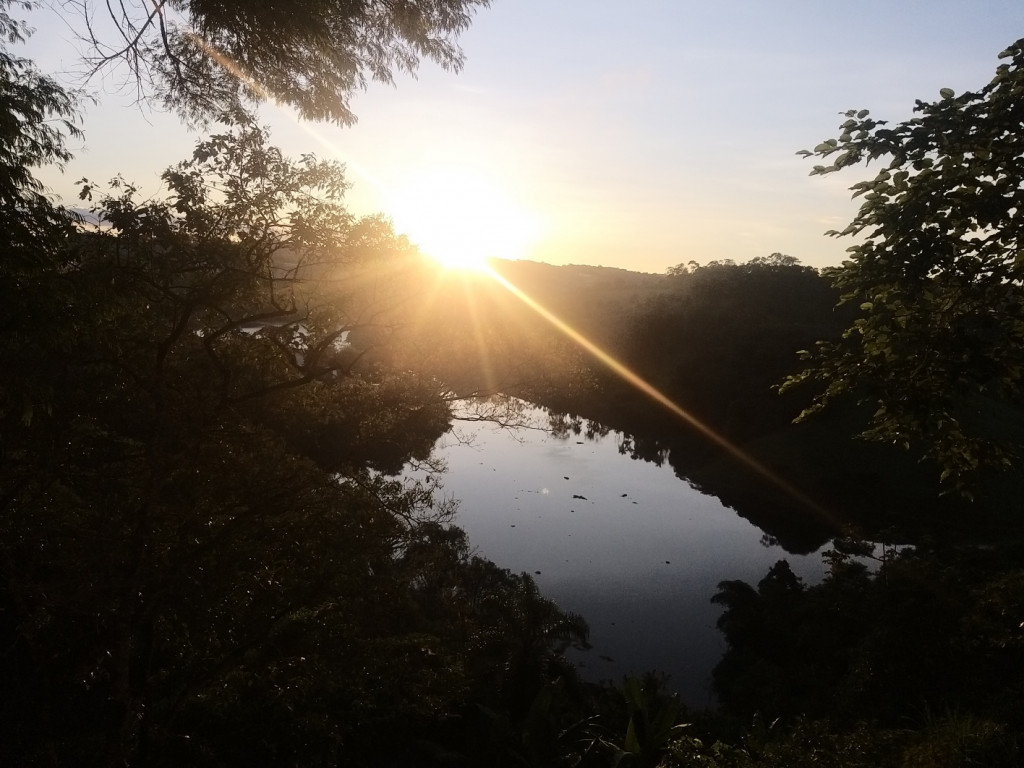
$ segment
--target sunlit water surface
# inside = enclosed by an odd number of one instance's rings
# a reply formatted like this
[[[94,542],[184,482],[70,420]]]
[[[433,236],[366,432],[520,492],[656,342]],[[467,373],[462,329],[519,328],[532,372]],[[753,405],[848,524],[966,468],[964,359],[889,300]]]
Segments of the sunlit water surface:
[[[459,439],[446,434],[436,450],[448,465],[443,491],[460,501],[455,522],[466,531],[474,551],[507,569],[533,574],[543,594],[568,611],[584,615],[590,626],[592,650],[569,653],[586,679],[619,681],[623,675],[655,670],[671,675],[671,685],[692,706],[711,704],[710,673],[726,648],[715,624],[722,608],[710,602],[720,581],[739,579],[755,585],[778,559],[787,559],[795,573],[811,584],[824,576],[821,555],[795,556],[762,542],[762,532],[716,499],[699,493],[678,477],[670,467],[637,461],[619,452],[622,435],[614,432],[592,440],[574,434],[563,440],[541,430],[508,430],[489,423],[458,426]]]

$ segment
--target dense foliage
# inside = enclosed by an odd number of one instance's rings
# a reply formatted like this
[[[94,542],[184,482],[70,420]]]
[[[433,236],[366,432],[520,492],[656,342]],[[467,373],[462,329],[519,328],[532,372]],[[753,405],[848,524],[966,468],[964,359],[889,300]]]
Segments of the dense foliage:
[[[5,103],[11,132],[5,139],[5,257],[0,266],[0,489],[0,726],[7,764],[182,765],[386,764],[417,759],[430,739],[465,720],[467,707],[487,705],[516,723],[547,680],[569,673],[558,652],[586,638],[586,625],[542,599],[529,577],[511,575],[474,556],[430,484],[403,485],[376,472],[426,456],[451,419],[445,387],[401,364],[408,307],[423,266],[415,252],[380,220],[353,220],[338,202],[345,183],[340,168],[307,155],[294,163],[268,144],[265,132],[238,113],[232,126],[200,143],[191,159],[165,172],[166,200],[140,200],[134,186],[116,177],[108,190],[86,182],[82,194],[94,204],[86,220],[53,206],[32,181],[31,165],[62,157],[61,136],[39,121],[65,113],[70,103],[52,82],[37,78],[45,88],[19,92],[20,81],[5,84],[35,109]],[[31,71],[19,63],[6,74]]]
[[[227,105],[224,127],[163,175],[167,198],[143,200],[130,182],[82,183],[87,216],[53,205],[31,175],[37,165],[67,160],[64,138],[76,132],[74,98],[27,62],[0,50],[0,618],[0,736],[5,764],[22,765],[952,766],[1020,763],[1023,560],[1015,527],[1001,527],[999,547],[951,546],[916,529],[915,548],[897,552],[839,538],[824,582],[807,587],[781,561],[756,585],[723,581],[716,596],[728,652],[714,675],[720,711],[689,714],[656,675],[603,687],[582,685],[561,652],[586,642],[587,625],[540,596],[535,583],[475,556],[433,480],[408,485],[387,477],[410,460],[429,463],[431,445],[452,421],[451,401],[470,393],[512,392],[566,405],[637,434],[623,449],[660,460],[709,452],[706,440],[603,372],[505,288],[441,275],[381,218],[355,219],[342,207],[343,169],[309,155],[289,160],[237,105],[246,98],[283,97],[312,117],[349,121],[345,96],[367,76],[383,77],[423,56],[458,62],[446,35],[464,28],[475,2],[312,4],[225,6],[203,1],[115,11],[135,42],[107,54],[153,70],[175,106],[200,117]],[[589,268],[504,265],[507,278],[721,435],[784,470],[794,446],[843,474],[850,485],[880,487],[879,474],[849,462],[833,423],[823,442],[790,439],[791,400],[772,392],[798,348],[825,337],[804,380],[819,381],[822,402],[842,402],[847,393],[879,404],[873,437],[921,437],[950,475],[1015,456],[989,419],[1019,406],[1018,102],[1024,47],[1017,43],[993,82],[979,92],[919,105],[923,116],[892,129],[852,112],[840,140],[815,149],[838,169],[862,159],[895,158],[875,180],[858,186],[869,198],[849,232],[867,234],[847,264],[830,275],[861,317],[832,312],[836,290],[817,273],[778,253],[743,265],[681,266],[660,277]],[[12,43],[25,32],[0,0],[0,34]],[[187,15],[190,32],[168,25],[172,7]],[[852,522],[835,503],[827,532]],[[717,487],[745,486],[733,469]],[[582,428],[582,418],[562,416],[562,428]],[[785,493],[779,504],[807,514]]]
[[[714,599],[726,608],[719,622],[730,649],[715,672],[715,687],[727,711],[747,721],[753,715],[790,724],[805,716],[820,720],[819,728],[874,749],[878,765],[1017,765],[1024,693],[1017,672],[1024,661],[1024,636],[1020,624],[1024,578],[1019,546],[985,551],[885,550],[873,573],[850,554],[870,554],[871,548],[840,541],[829,554],[830,572],[821,584],[806,587],[781,560],[756,587],[738,581],[724,582]],[[858,765],[851,755],[838,765]],[[815,747],[824,749],[824,738]]]
[[[424,57],[446,68],[458,68],[463,60],[454,39],[467,28],[476,9],[488,5],[489,0],[402,0],[398,2],[335,0],[250,0],[240,3],[217,0],[163,0],[100,5],[87,0],[79,4],[56,3],[80,36],[93,71],[125,66],[141,98],[155,98],[182,114],[203,121],[242,104],[270,100],[293,106],[305,118],[347,124],[356,120],[348,104],[352,94],[372,80],[390,82],[395,71],[413,72]]]
[[[797,350],[819,338],[841,332],[846,316],[832,310],[839,296],[817,272],[779,253],[742,264],[727,262],[673,267],[667,275],[639,274],[614,269],[574,266],[560,267],[522,262],[497,266],[510,281],[592,343],[718,433],[741,441],[787,426],[800,409],[798,397],[779,398],[772,388],[793,366]],[[581,408],[598,419],[629,432],[677,433],[687,429],[686,423],[665,418],[664,409],[596,357],[587,359],[598,387],[566,397],[552,392],[553,405]],[[624,414],[631,414],[647,428],[639,430],[619,425]]]
[[[957,95],[945,88],[936,102],[917,101],[916,117],[891,127],[862,110],[849,112],[838,136],[803,154],[820,157],[830,164],[815,166],[813,173],[825,175],[862,162],[883,161],[876,176],[851,187],[864,201],[852,224],[834,236],[859,236],[862,240],[849,249],[850,259],[827,273],[847,302],[863,313],[839,341],[825,341],[805,356],[810,366],[792,382],[814,379],[825,384],[815,409],[851,393],[874,411],[864,436],[909,447],[913,444],[940,464],[943,478],[964,488],[967,476],[980,466],[1009,467],[1020,452],[1024,372],[1024,262],[1019,255],[1022,224],[1022,133],[1024,114],[1020,96],[1024,81],[1024,41],[1018,41],[1000,55],[1006,59],[991,82],[977,91]]]
[[[12,54],[5,45],[0,52],[0,180],[0,200],[5,207],[26,206],[35,203],[42,205],[46,202],[39,197],[40,185],[32,175],[31,169],[45,163],[60,163],[71,159],[64,145],[65,135],[80,135],[73,119],[76,107],[75,99],[52,78],[42,75],[30,61]],[[7,45],[24,42],[27,35],[26,24],[8,15],[5,4],[0,4],[0,37]]]
[[[634,370],[719,433],[733,439],[745,439],[778,429],[791,420],[798,410],[792,398],[779,398],[771,389],[792,367],[795,351],[817,339],[837,334],[842,318],[832,311],[837,295],[816,271],[778,253],[743,264],[720,263],[670,269],[670,289],[637,310],[622,347],[624,358]]]

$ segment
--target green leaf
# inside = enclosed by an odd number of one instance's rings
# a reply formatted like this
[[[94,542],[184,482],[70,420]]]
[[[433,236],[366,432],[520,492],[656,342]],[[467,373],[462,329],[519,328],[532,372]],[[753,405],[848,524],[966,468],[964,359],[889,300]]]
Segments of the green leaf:
[[[944,99],[951,99],[955,96],[955,92],[949,88],[942,88],[939,92],[941,97]]]
[[[627,729],[623,744],[624,751],[634,754],[640,754],[641,748],[637,734],[634,719],[632,716],[628,723]]]

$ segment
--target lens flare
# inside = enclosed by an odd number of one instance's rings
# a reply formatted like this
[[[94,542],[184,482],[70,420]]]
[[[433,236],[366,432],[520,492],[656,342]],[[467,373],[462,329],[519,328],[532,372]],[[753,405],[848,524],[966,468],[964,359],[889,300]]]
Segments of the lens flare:
[[[779,476],[695,417],[637,374],[573,328],[493,269],[487,262],[489,257],[502,255],[501,248],[520,252],[505,252],[504,258],[519,258],[526,245],[539,236],[541,227],[538,220],[522,213],[520,209],[490,192],[477,199],[472,195],[475,190],[480,197],[480,182],[464,179],[454,181],[444,180],[432,190],[428,187],[411,196],[410,217],[413,209],[424,211],[421,237],[424,251],[446,266],[468,266],[490,277],[566,336],[631,385],[652,399],[756,474],[767,480],[803,506],[828,522],[838,531],[842,526],[833,515],[791,483]],[[273,95],[239,65],[192,31],[189,37],[212,58],[238,79],[264,98],[273,99]],[[445,190],[460,190],[458,199],[444,200],[445,195],[436,193]],[[445,218],[449,223],[435,227],[438,218]],[[473,318],[477,337],[482,342],[477,321]],[[326,144],[325,140],[310,129],[310,134]],[[455,233],[475,232],[472,237]]]
[[[756,474],[765,479],[838,530],[842,527],[831,513],[788,481],[778,475],[709,427],[629,368],[531,297],[493,269],[488,269],[487,274],[563,334],[632,386],[656,402]]]

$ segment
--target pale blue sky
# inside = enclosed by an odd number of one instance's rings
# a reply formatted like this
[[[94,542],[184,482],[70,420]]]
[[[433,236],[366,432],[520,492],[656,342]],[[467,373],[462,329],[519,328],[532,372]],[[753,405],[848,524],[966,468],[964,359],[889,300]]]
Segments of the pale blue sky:
[[[906,119],[916,98],[937,99],[939,88],[976,89],[992,77],[1000,50],[1024,35],[1024,4],[1018,1],[864,0],[855,4],[809,0],[686,2],[679,0],[494,0],[461,39],[468,61],[459,75],[425,64],[415,80],[400,76],[394,88],[376,84],[354,101],[359,123],[353,128],[298,124],[274,107],[264,110],[278,143],[293,155],[309,151],[346,161],[354,187],[349,198],[354,212],[393,214],[400,228],[430,227],[398,212],[438,167],[487,179],[495,202],[530,218],[529,245],[516,245],[524,256],[554,263],[591,263],[657,272],[679,262],[730,258],[741,261],[780,250],[815,266],[838,263],[849,243],[822,237],[824,231],[848,221],[856,211],[846,188],[859,179],[856,170],[839,177],[808,178],[809,164],[793,154],[833,134],[845,108],[869,108],[877,118]],[[108,88],[87,111],[85,144],[63,178],[49,172],[46,181],[73,203],[72,181],[84,175],[100,181],[119,172],[156,194],[162,168],[188,155],[194,140],[172,116],[141,112]],[[489,218],[476,201],[439,189],[428,210],[433,225],[450,228],[469,218],[501,240],[501,218]],[[73,69],[76,57],[60,24],[38,12],[29,19],[38,30],[32,46],[48,69]],[[409,232],[414,240],[428,237],[426,230]]]

